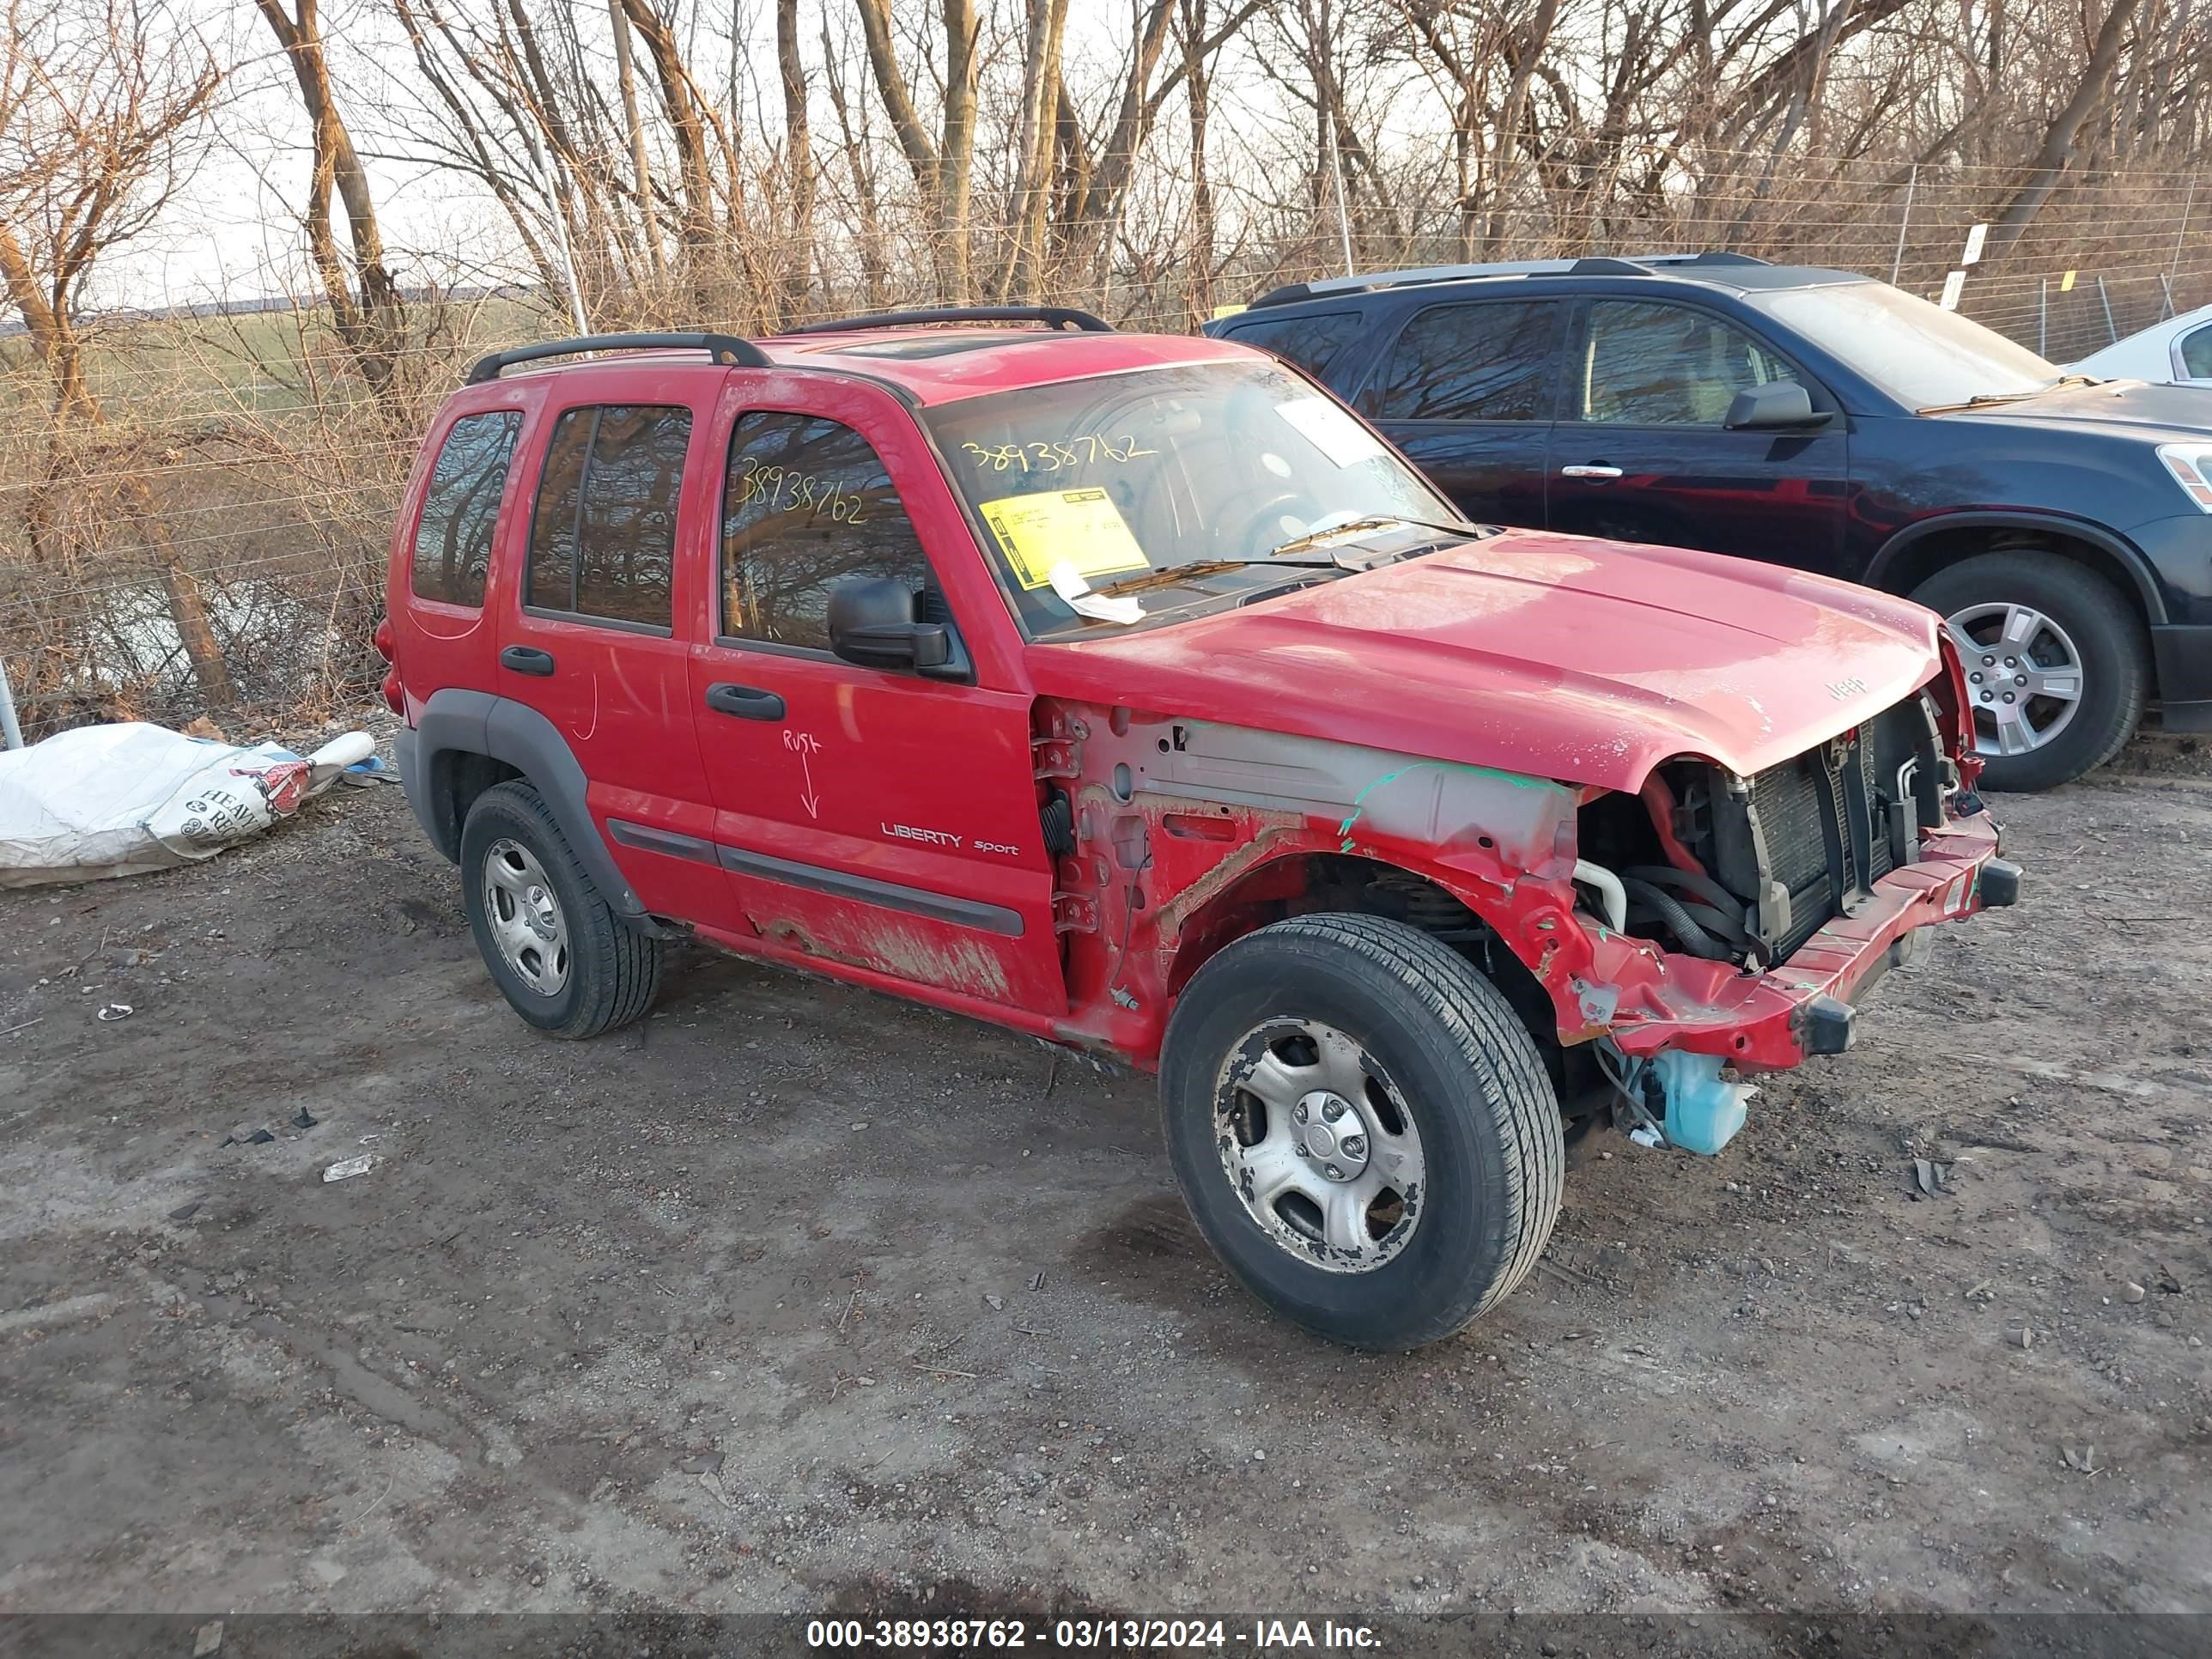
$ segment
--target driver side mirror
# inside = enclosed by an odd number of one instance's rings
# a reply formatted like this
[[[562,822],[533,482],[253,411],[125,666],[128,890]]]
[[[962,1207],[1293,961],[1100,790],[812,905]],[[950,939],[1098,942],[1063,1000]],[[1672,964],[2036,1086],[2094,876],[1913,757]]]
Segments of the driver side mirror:
[[[948,623],[915,619],[919,594],[894,578],[854,577],[836,584],[830,592],[825,621],[833,653],[844,661],[884,671],[916,672],[929,678],[968,681],[973,673],[954,630]]]
[[[1723,424],[1726,429],[1769,429],[1815,427],[1826,424],[1833,417],[1826,412],[1814,413],[1807,388],[1794,381],[1775,381],[1739,391],[1732,399]]]

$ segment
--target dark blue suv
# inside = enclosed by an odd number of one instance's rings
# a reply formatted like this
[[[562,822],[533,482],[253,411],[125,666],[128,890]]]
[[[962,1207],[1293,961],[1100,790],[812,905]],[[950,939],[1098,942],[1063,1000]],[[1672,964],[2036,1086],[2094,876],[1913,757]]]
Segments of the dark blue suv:
[[[1775,266],[1739,255],[1710,254],[1431,268],[1279,288],[1205,331],[1271,349],[1311,373],[1362,411],[1477,520],[1702,548],[1832,574],[1913,597],[1945,616],[1966,660],[1990,787],[2035,790],[2069,780],[2112,757],[2154,701],[2168,730],[2212,730],[2212,392],[2075,377],[1980,325],[1877,281],[1840,270]]]

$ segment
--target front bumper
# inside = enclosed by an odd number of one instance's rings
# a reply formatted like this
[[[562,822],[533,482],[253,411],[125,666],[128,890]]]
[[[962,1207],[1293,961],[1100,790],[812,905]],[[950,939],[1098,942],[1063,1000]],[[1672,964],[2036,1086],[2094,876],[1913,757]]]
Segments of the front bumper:
[[[1891,967],[1917,954],[1916,930],[2017,899],[2019,868],[1998,858],[1999,832],[1986,811],[1952,821],[1922,841],[1918,860],[1881,876],[1853,911],[1829,921],[1773,969],[1756,975],[1728,964],[1668,953],[1645,984],[1622,987],[1608,1032],[1621,1051],[1644,1057],[1670,1048],[1717,1055],[1742,1072],[1788,1069],[1812,1055],[1842,1051],[1854,1036],[1855,1005]]]
[[[2163,727],[2169,732],[2199,732],[2212,730],[2212,624],[2154,626],[2151,632]]]

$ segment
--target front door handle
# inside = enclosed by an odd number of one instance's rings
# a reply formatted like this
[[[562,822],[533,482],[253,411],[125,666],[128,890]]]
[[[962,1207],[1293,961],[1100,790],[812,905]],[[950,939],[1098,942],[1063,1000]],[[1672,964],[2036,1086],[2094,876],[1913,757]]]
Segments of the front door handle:
[[[718,683],[709,685],[704,696],[707,705],[716,711],[745,719],[761,720],[781,720],[787,715],[783,697],[775,692],[727,683]]]
[[[1620,467],[1601,464],[1568,465],[1560,468],[1560,476],[1570,478],[1606,480],[1618,479],[1623,476],[1623,470]]]
[[[525,646],[511,646],[501,651],[500,660],[503,667],[522,673],[539,677],[550,677],[555,672],[555,659],[549,652]]]

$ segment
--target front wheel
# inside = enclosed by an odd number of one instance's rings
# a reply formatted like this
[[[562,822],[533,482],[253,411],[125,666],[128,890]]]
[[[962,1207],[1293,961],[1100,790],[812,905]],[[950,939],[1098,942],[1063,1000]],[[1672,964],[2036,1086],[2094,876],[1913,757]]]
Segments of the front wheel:
[[[1531,1270],[1558,1215],[1565,1157],[1557,1101],[1534,1045],[1498,989],[1441,941],[1398,922],[1343,913],[1278,922],[1230,944],[1203,966],[1178,1000],[1162,1052],[1161,1103],[1170,1164],[1194,1218],[1228,1267],[1255,1296],[1297,1325],[1363,1348],[1404,1349],[1448,1336],[1498,1303]]]
[[[2148,639],[2129,602],[2104,578],[2062,556],[2031,549],[1985,553],[1946,568],[1916,589],[1912,598],[1941,614],[1966,670],[1978,752],[1984,759],[1983,787],[1996,791],[2033,792],[2069,781],[2111,759],[2128,740],[2142,715],[2148,689]]]

